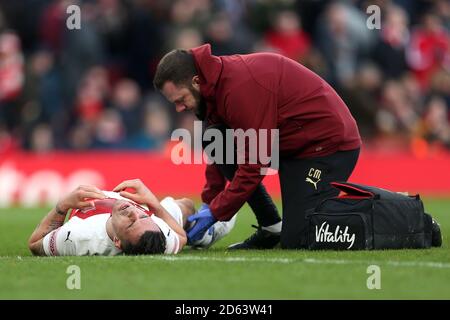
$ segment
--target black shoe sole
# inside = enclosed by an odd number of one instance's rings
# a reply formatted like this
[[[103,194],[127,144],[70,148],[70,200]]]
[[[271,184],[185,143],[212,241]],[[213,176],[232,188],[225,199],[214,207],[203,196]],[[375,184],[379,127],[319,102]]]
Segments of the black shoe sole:
[[[432,226],[432,239],[431,243],[432,247],[441,247],[442,245],[442,236],[440,227],[438,223],[433,219]]]
[[[244,242],[237,243],[232,245],[228,246],[227,250],[269,250],[274,248],[278,246],[280,242],[280,239],[277,239],[277,241],[270,245],[263,247],[250,246]]]

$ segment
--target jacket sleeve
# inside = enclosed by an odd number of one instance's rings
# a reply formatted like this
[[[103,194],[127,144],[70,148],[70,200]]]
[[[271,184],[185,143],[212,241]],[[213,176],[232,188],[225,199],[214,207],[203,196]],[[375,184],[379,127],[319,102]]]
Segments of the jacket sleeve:
[[[216,219],[224,221],[229,220],[243,205],[251,195],[264,177],[261,173],[261,169],[269,167],[270,163],[259,158],[261,143],[265,146],[266,152],[261,153],[270,157],[273,143],[278,143],[278,140],[272,141],[271,136],[277,127],[277,113],[276,94],[265,88],[254,81],[248,81],[245,83],[239,83],[239,87],[229,91],[225,101],[226,123],[235,130],[241,129],[245,132],[250,129],[255,130],[257,148],[256,157],[250,157],[249,151],[253,150],[249,145],[250,139],[243,139],[245,144],[236,143],[238,149],[237,156],[245,159],[244,163],[238,161],[238,168],[231,183],[211,201],[210,206],[211,211]],[[261,129],[265,129],[267,139],[260,135]]]
[[[216,165],[212,164],[208,164],[205,171],[206,182],[201,195],[202,201],[203,203],[210,204],[213,199],[222,191],[224,190],[226,183],[225,177],[221,173]]]

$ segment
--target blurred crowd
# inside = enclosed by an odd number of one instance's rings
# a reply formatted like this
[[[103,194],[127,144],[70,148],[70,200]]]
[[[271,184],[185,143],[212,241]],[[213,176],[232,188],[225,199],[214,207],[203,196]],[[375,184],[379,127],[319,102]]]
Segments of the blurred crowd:
[[[15,1],[0,0],[0,153],[20,149],[44,152],[55,150],[125,149],[164,150],[174,127],[192,129],[193,114],[178,114],[152,87],[153,74],[160,57],[173,48],[191,48],[210,42],[215,55],[242,54],[265,51],[276,52],[298,61],[325,78],[344,99],[358,123],[366,146],[411,149],[420,155],[432,148],[450,149],[450,0],[372,0],[368,1],[272,0],[26,0]],[[70,30],[66,27],[67,7],[76,3],[81,9],[81,30]],[[368,28],[366,8],[376,4],[381,10],[381,29]]]

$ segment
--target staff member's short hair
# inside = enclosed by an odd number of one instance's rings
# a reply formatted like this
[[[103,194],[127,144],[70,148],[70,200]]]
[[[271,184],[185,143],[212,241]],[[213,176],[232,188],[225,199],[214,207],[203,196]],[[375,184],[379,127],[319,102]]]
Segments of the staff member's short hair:
[[[156,90],[161,90],[164,85],[167,81],[171,81],[176,85],[185,85],[190,86],[191,80],[197,73],[197,72],[193,55],[189,51],[181,49],[175,49],[166,54],[161,60],[158,65],[154,78],[153,83]]]

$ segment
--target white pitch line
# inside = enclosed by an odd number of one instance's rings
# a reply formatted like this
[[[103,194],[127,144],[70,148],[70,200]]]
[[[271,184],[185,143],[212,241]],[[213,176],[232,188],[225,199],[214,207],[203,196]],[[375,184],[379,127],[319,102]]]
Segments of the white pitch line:
[[[138,256],[138,258],[165,261],[208,261],[232,263],[247,262],[273,263],[284,264],[299,264],[303,263],[310,264],[320,264],[324,265],[328,264],[341,265],[368,265],[372,264],[377,265],[387,265],[395,267],[411,267],[415,268],[420,267],[442,269],[450,269],[450,263],[444,262],[422,261],[396,261],[388,260],[384,261],[364,260],[327,259],[303,258],[272,258],[250,257],[206,257],[191,255],[181,255],[177,256],[169,255],[150,255],[146,256]],[[23,261],[22,257],[18,256],[14,257],[8,256],[0,256],[0,260],[15,258],[18,260]],[[103,258],[114,259],[114,257],[95,257],[98,259]],[[40,257],[41,259],[45,259],[45,257]],[[57,257],[52,257],[53,259],[57,259]]]
[[[303,258],[294,259],[292,258],[274,258],[242,257],[205,257],[186,255],[182,255],[180,256],[149,256],[144,258],[150,258],[154,260],[175,261],[209,261],[233,263],[238,262],[256,262],[269,263],[292,264],[297,263],[320,264],[350,265],[361,264],[365,265],[370,264],[383,265],[387,265],[395,267],[420,267],[444,269],[450,269],[450,263],[425,261],[390,261],[392,260],[382,261],[346,260],[340,259],[325,259]]]
[[[237,257],[205,257],[184,255],[180,256],[171,256],[167,255],[165,256],[149,256],[148,257],[156,260],[179,261],[205,261],[228,262],[259,262],[280,263],[287,264],[302,261],[298,259],[280,258],[261,258],[253,257],[255,258]]]

